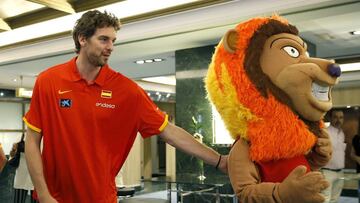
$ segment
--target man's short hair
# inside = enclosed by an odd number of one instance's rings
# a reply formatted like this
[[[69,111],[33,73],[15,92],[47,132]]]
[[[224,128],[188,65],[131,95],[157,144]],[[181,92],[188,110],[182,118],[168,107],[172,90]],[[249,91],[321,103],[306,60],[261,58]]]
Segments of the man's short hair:
[[[73,34],[73,39],[75,43],[75,52],[79,54],[81,46],[77,38],[81,35],[85,37],[87,39],[94,35],[96,29],[100,28],[109,27],[113,27],[116,31],[120,29],[120,20],[114,15],[110,13],[104,12],[103,13],[97,10],[93,10],[87,12],[82,15],[80,19],[77,20],[73,29],[72,36]]]

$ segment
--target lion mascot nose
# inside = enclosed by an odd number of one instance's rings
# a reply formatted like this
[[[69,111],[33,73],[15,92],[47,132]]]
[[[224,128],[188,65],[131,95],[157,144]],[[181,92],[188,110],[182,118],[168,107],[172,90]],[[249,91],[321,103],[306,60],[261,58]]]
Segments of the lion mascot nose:
[[[339,77],[341,74],[341,69],[339,65],[334,63],[335,64],[329,64],[328,67],[328,72],[331,76],[335,77]]]

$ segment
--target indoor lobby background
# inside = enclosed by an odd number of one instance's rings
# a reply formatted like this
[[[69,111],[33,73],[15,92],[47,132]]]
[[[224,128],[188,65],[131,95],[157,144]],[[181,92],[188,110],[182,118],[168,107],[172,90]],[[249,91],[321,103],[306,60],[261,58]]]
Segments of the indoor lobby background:
[[[237,1],[221,0],[210,0],[194,1],[190,0],[174,1],[149,0],[143,1],[132,0],[126,1],[106,0],[102,1],[90,0],[70,0],[57,4],[52,4],[45,0],[34,1],[18,0],[0,0],[0,140],[7,155],[14,142],[19,141],[26,128],[21,119],[28,109],[31,96],[31,91],[37,75],[47,68],[66,61],[75,56],[74,45],[70,31],[75,21],[84,11],[96,8],[109,11],[121,18],[122,26],[117,35],[117,40],[109,63],[112,68],[134,80],[147,91],[152,100],[164,111],[168,113],[170,120],[190,133],[198,135],[199,140],[222,154],[228,154],[232,141],[206,98],[203,80],[216,45],[226,31],[232,28],[238,23],[251,17],[269,15],[277,13],[285,17],[300,30],[301,37],[308,43],[310,56],[332,59],[342,65],[343,73],[337,86],[333,89],[332,94],[334,107],[344,109],[345,115],[344,131],[349,148],[353,136],[357,133],[359,117],[360,95],[360,1],[352,0],[241,0]],[[181,186],[184,191],[205,191],[203,195],[207,195],[208,201],[218,201],[202,184],[215,185],[217,180],[221,187],[215,187],[216,193],[225,194],[219,198],[225,202],[233,200],[231,187],[226,176],[198,160],[177,150],[166,144],[156,136],[143,140],[139,134],[117,180],[118,186],[134,187],[138,190],[157,190],[146,188],[149,182],[168,177],[163,183],[182,177],[199,179],[199,183],[192,186]],[[346,181],[343,197],[357,197],[358,181]],[[202,193],[189,194],[189,200],[179,198],[185,202],[203,202]],[[347,156],[346,167],[349,174],[355,173],[355,163]],[[146,2],[146,8],[140,8],[141,2]]]

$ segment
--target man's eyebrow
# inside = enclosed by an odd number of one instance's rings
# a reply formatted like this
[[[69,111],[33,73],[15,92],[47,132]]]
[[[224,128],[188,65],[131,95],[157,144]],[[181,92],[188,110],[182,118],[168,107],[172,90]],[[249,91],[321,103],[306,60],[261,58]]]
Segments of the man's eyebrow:
[[[274,42],[281,39],[288,39],[294,41],[300,45],[301,46],[305,48],[304,43],[303,41],[303,44],[302,44],[296,40],[293,39],[288,37],[280,37],[282,38],[278,38],[272,41],[270,45],[270,49],[271,48]]]

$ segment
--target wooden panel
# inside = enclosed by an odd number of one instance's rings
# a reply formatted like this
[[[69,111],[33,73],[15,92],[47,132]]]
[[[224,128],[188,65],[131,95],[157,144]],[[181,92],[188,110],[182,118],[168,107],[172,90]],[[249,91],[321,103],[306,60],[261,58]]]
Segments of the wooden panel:
[[[141,174],[141,148],[141,139],[142,139],[140,134],[138,134],[131,149],[125,162],[121,170],[121,173],[124,186],[129,187],[133,187],[140,186]]]
[[[149,138],[145,139],[144,140],[144,173],[144,179],[150,179],[152,176],[152,168],[151,145],[151,139]]]
[[[0,18],[0,30],[2,30],[6,31],[11,30],[11,28],[4,20]]]
[[[26,0],[28,1],[39,4],[52,8],[56,10],[58,10],[67,13],[75,13],[75,10],[71,7],[73,6],[66,1],[67,0]]]

